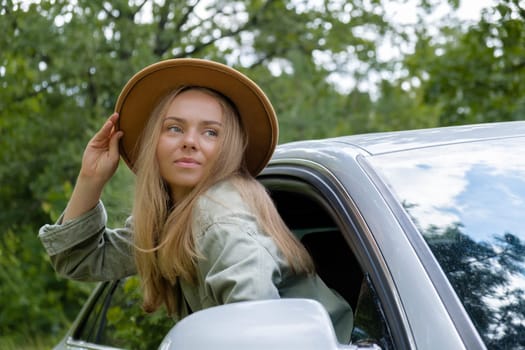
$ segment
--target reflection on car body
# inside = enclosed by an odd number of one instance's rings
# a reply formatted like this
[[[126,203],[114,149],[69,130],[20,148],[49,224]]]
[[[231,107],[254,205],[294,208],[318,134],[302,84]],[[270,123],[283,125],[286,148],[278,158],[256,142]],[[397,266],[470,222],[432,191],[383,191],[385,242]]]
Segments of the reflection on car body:
[[[355,324],[352,334],[354,344],[374,343],[384,349],[520,349],[525,347],[525,231],[522,218],[525,206],[525,121],[349,136],[322,140],[294,142],[279,146],[272,160],[259,179],[268,189],[285,221],[312,254],[319,273],[325,282],[349,301],[355,312]],[[102,283],[98,288],[58,348],[85,348],[87,344],[118,348],[145,349],[157,346],[174,322],[163,315],[145,316],[140,313],[136,278],[121,281]],[[278,337],[287,337],[286,329],[280,329]],[[243,331],[237,328],[230,337]]]

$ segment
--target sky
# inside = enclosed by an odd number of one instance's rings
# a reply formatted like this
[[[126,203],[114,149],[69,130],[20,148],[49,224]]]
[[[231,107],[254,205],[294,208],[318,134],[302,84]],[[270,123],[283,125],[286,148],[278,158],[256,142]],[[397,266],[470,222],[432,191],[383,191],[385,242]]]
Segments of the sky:
[[[417,205],[408,211],[416,218],[423,229],[433,226],[443,229],[452,225],[456,222],[461,222],[464,226],[463,231],[477,240],[491,241],[493,235],[509,232],[525,239],[525,232],[520,213],[525,212],[525,168],[520,150],[516,148],[514,153],[509,153],[507,149],[521,145],[516,142],[494,140],[489,143],[467,143],[461,146],[461,152],[458,152],[458,145],[445,146],[418,150],[408,157],[405,152],[389,154],[377,157],[377,163],[383,171],[400,200]]]

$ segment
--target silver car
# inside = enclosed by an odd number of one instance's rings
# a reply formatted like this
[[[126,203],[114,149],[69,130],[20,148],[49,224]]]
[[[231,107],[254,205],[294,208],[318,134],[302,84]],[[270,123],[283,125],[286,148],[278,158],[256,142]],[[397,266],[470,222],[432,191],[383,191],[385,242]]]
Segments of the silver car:
[[[309,300],[278,300],[240,303],[216,307],[195,313],[173,326],[173,321],[161,314],[147,316],[141,313],[137,278],[100,283],[57,349],[150,349],[159,347],[163,349],[345,349],[364,348],[399,349],[524,349],[525,343],[525,122],[509,122],[409,131],[358,135],[321,140],[296,142],[280,145],[270,163],[259,178],[269,191],[285,221],[310,252],[324,281],[348,300],[355,312],[355,324],[352,333],[352,345],[337,344],[328,318],[321,306]]]

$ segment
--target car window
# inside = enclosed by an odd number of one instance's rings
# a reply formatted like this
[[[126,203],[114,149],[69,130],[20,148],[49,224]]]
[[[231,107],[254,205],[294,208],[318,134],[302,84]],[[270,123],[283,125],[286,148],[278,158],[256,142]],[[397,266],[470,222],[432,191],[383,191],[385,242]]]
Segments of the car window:
[[[354,311],[354,327],[352,331],[352,343],[365,344],[369,342],[380,345],[383,349],[394,349],[388,325],[382,312],[381,303],[375,292],[370,280],[363,272],[359,263],[343,235],[343,228],[339,227],[334,219],[335,214],[327,201],[308,185],[299,182],[286,184],[283,190],[283,183],[276,179],[263,179],[263,183],[269,190],[278,210],[288,226],[310,253],[316,266],[317,273],[329,287],[336,291],[348,301]],[[355,233],[346,232],[350,236],[355,236]]]
[[[374,157],[370,160],[406,210],[439,263],[488,348],[495,349],[522,349],[525,345],[524,331],[525,312],[525,228],[523,221],[525,210],[525,163],[523,159],[525,143],[522,138],[435,147],[382,155]]]
[[[89,310],[88,314],[74,334],[74,341],[80,341],[123,349],[131,349],[144,350],[157,348],[168,331],[174,325],[174,321],[162,311],[151,314],[144,313],[141,308],[140,285],[137,277],[131,277],[122,280],[100,285],[101,291],[98,297]]]
[[[369,344],[376,344],[380,345],[381,349],[394,349],[391,339],[388,325],[382,313],[381,303],[375,291],[372,282],[367,274],[363,279],[358,300],[355,311],[354,327],[351,338],[354,344],[364,345]]]

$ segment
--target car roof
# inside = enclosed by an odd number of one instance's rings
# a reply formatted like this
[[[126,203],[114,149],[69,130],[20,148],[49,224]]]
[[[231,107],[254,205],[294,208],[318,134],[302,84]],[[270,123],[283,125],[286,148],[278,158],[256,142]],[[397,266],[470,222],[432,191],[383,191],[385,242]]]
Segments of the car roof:
[[[525,136],[525,121],[514,121],[510,122],[503,122],[434,128],[364,134],[344,136],[325,139],[293,142],[279,145],[275,155],[277,159],[282,154],[292,150],[312,151],[329,148],[337,148],[341,151],[346,148],[356,149],[360,153],[366,153],[370,155],[374,155],[453,144],[519,137]]]

